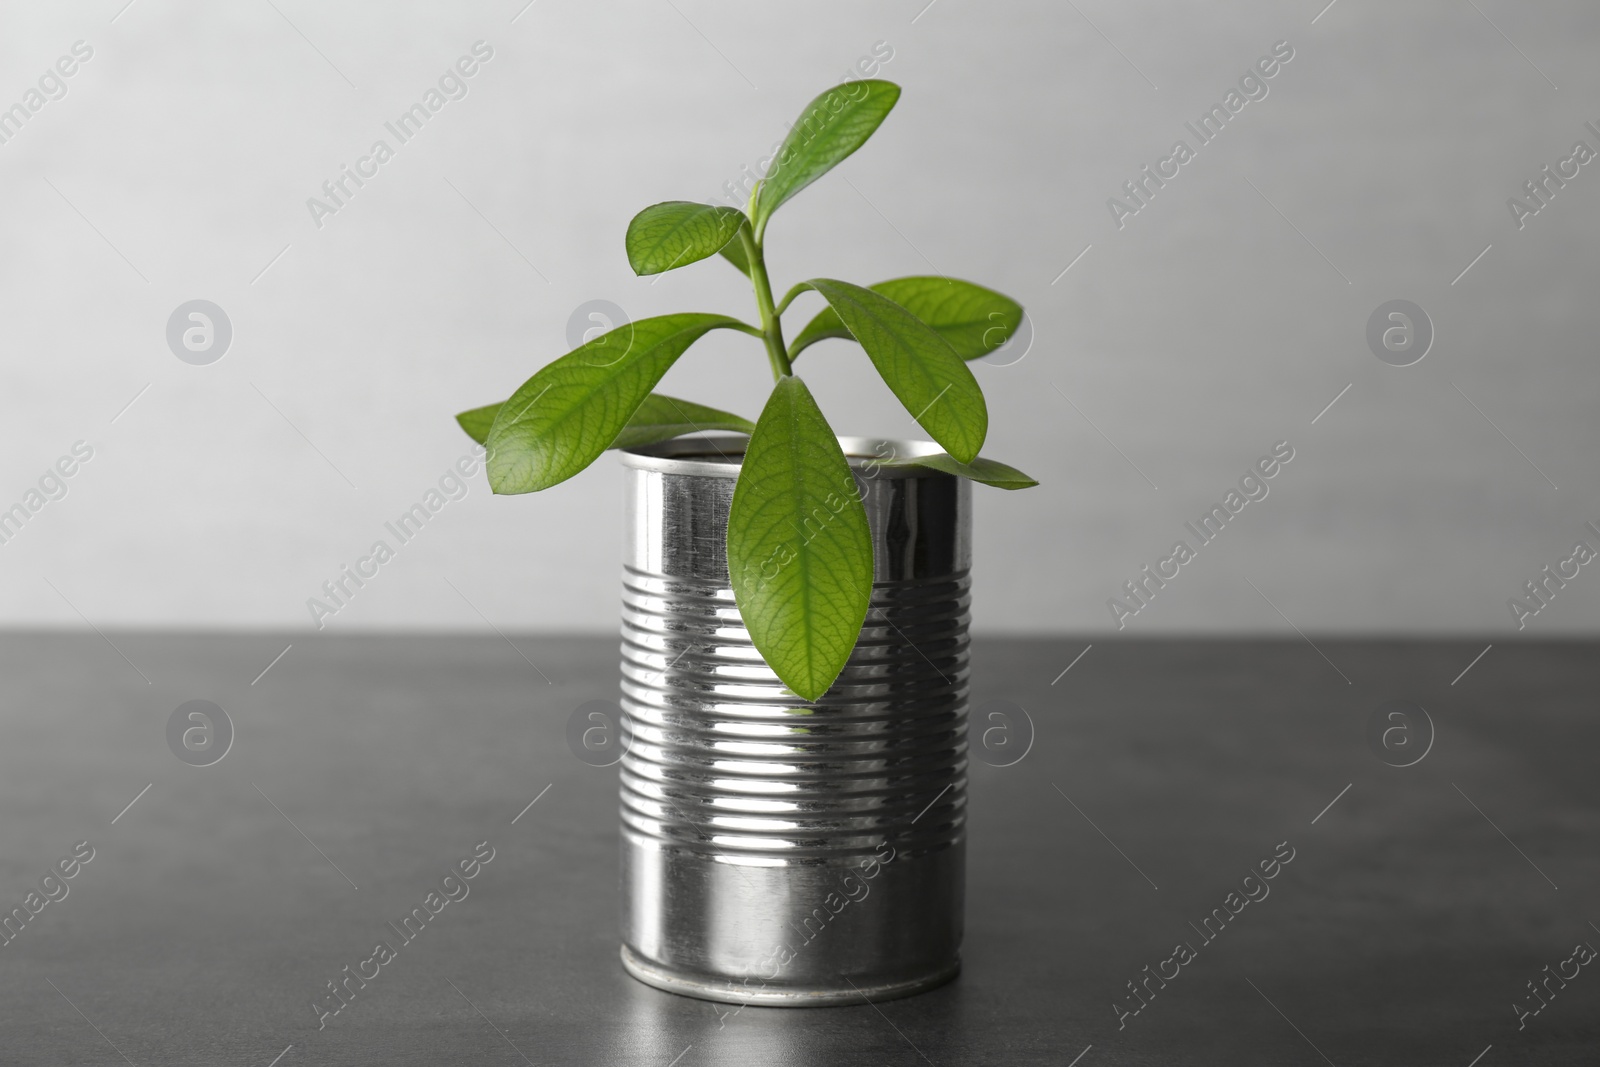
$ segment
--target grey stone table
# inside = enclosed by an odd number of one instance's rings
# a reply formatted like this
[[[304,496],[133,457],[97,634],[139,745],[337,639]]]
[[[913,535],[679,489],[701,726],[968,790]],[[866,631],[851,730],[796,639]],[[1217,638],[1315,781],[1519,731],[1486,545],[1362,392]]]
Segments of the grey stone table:
[[[0,911],[53,895],[0,946],[0,1062],[7,1064],[617,1064],[689,1067],[704,1064],[1430,1064],[1483,1066],[1600,1063],[1600,969],[1572,961],[1578,943],[1600,946],[1599,660],[1591,643],[1517,643],[1453,642],[1106,641],[1039,641],[979,640],[973,658],[973,706],[1010,699],[1034,721],[1034,745],[1014,767],[973,766],[965,970],[954,984],[910,1000],[810,1011],[727,1007],[664,994],[626,978],[616,957],[616,770],[589,767],[568,752],[565,723],[579,703],[616,696],[615,641],[606,638],[490,637],[167,636],[110,633],[0,636]],[[189,699],[215,700],[236,727],[231,750],[211,767],[186,766],[167,747],[168,716]],[[438,887],[447,867],[490,848],[494,858],[407,943],[390,929]],[[380,938],[400,947],[340,1013],[318,1020],[328,983],[370,956]],[[1377,724],[1398,733],[1369,742],[1369,725],[1393,698],[1426,708],[1434,737],[1418,714]],[[1270,882],[1245,879],[1264,860],[1293,851]],[[75,866],[68,857],[85,840],[94,857]],[[65,858],[74,878],[45,878]]]

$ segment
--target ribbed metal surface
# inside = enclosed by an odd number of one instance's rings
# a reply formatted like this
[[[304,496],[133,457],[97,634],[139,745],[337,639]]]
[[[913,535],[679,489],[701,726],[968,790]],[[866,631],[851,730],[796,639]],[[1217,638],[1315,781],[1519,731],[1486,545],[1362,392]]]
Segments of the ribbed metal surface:
[[[671,844],[717,854],[733,862],[799,861],[872,852],[891,833],[904,849],[946,845],[961,828],[963,791],[956,788],[964,768],[968,601],[966,575],[948,582],[877,587],[867,626],[840,680],[816,706],[786,695],[740,626],[730,591],[708,583],[663,578],[628,569],[624,586],[623,701],[626,754],[622,762],[623,819],[630,830]],[[935,807],[917,818],[943,789]]]
[[[827,1002],[858,988],[901,993],[953,974],[959,937],[965,794],[969,600],[968,485],[947,475],[881,468],[857,470],[875,547],[875,585],[866,625],[845,669],[830,691],[813,704],[787,693],[756,651],[740,620],[728,582],[723,540],[736,465],[671,454],[626,456],[628,539],[623,580],[622,632],[624,939],[635,974],[681,992],[761,1002]],[[846,874],[889,854],[867,889],[876,892],[819,939],[753,997],[711,988],[747,977]],[[847,453],[882,456],[883,442],[845,441]]]

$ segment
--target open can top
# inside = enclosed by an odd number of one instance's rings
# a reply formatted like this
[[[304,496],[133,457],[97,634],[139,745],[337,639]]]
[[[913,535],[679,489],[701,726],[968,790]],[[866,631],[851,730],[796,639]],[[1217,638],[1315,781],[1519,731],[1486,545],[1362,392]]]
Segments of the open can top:
[[[730,479],[736,479],[749,438],[744,435],[722,434],[696,434],[620,451],[622,462],[631,468],[670,474]],[[899,465],[899,461],[942,454],[943,450],[933,442],[840,435],[838,442],[852,468],[859,470],[871,470],[873,478],[952,477],[930,468]]]

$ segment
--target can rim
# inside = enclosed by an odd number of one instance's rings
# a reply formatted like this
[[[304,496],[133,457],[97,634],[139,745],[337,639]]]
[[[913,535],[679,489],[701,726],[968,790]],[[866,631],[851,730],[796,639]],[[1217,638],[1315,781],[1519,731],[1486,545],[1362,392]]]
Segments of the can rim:
[[[687,435],[648,445],[618,450],[622,463],[629,468],[669,474],[736,480],[742,467],[735,457],[741,457],[750,439],[744,435],[706,433]],[[837,439],[851,467],[858,471],[870,467],[873,478],[951,477],[945,473],[924,467],[892,466],[885,462],[892,458],[904,459],[943,454],[944,449],[929,441],[840,435]]]

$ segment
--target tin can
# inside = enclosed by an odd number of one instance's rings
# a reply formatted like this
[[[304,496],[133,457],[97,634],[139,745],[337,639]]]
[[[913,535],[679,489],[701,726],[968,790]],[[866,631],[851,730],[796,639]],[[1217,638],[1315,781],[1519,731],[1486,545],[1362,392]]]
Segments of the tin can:
[[[668,991],[711,1000],[774,1006],[828,1005],[909,995],[955,977],[963,928],[970,581],[970,482],[928,469],[886,465],[885,460],[939,452],[929,443],[840,438],[858,481],[873,540],[874,587],[863,631],[837,682],[813,704],[787,691],[756,650],[734,604],[723,539],[745,437],[701,436],[625,451],[625,521],[622,625],[621,958],[633,977]]]

